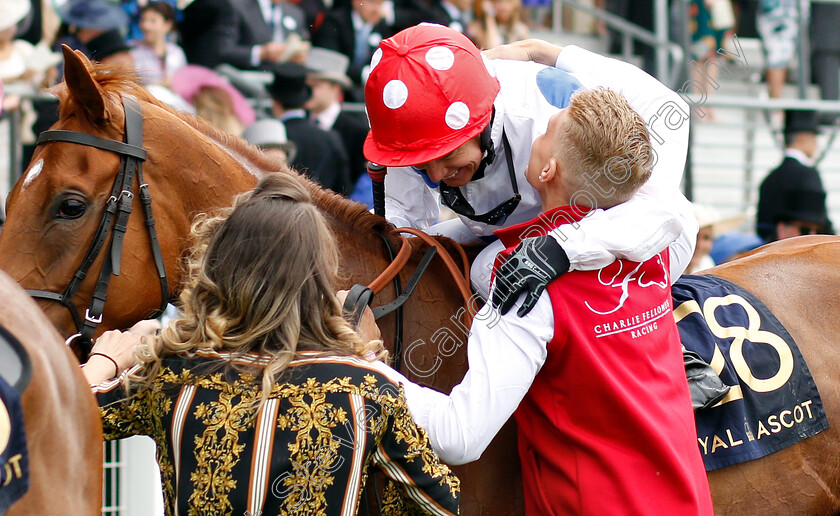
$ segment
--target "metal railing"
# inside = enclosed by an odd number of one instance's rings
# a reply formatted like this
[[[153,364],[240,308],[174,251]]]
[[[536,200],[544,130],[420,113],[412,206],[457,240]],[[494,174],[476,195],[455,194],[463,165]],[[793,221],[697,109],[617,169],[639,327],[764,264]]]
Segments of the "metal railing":
[[[750,213],[756,205],[759,185],[766,174],[781,163],[785,145],[781,119],[771,121],[770,113],[786,110],[813,110],[819,113],[840,113],[840,101],[806,100],[793,98],[779,99],[760,98],[758,94],[751,96],[720,95],[710,97],[702,106],[719,108],[718,122],[692,123],[692,152],[689,159],[693,174],[686,174],[685,189],[697,201],[713,204],[724,211]],[[820,125],[819,147],[814,159],[828,194],[828,207],[834,221],[840,218],[840,155],[836,144],[840,125]],[[693,109],[702,105],[694,102]]]
[[[23,161],[23,143],[21,139],[21,121],[22,115],[20,109],[5,111],[0,115],[0,123],[8,125],[8,159],[0,158],[7,162],[2,166],[8,166],[8,183],[0,191],[10,191],[22,173],[25,165]],[[57,98],[45,91],[38,91],[33,88],[17,91],[8,87],[5,95],[18,94],[25,101],[35,101],[58,102]],[[0,198],[0,203],[6,200]]]
[[[682,72],[680,64],[687,54],[681,45],[669,40],[669,29],[667,0],[655,0],[654,17],[654,30],[650,31],[603,9],[593,7],[580,3],[575,0],[556,0],[553,4],[554,13],[553,22],[555,29],[562,25],[561,16],[563,6],[567,6],[588,14],[601,21],[609,28],[621,34],[621,54],[627,60],[631,60],[633,56],[633,42],[638,41],[652,46],[655,50],[655,75],[667,85],[673,88],[677,85]]]
[[[745,141],[743,169],[744,175],[743,198],[746,205],[752,204],[753,171],[757,168],[755,160],[757,155],[756,132],[759,125],[758,115],[762,115],[764,121],[769,125],[770,113],[791,110],[811,110],[819,114],[833,114],[840,115],[840,101],[787,98],[761,98],[757,95],[753,96],[729,96],[720,94],[706,99],[703,104],[693,103],[692,108],[704,106],[743,110],[747,114],[743,128]],[[819,165],[833,147],[840,125],[822,126],[828,136],[827,141],[814,159],[815,165]],[[769,128],[772,133],[778,150],[783,150],[785,146],[782,126]],[[693,174],[686,174],[685,189],[689,198],[693,197]]]

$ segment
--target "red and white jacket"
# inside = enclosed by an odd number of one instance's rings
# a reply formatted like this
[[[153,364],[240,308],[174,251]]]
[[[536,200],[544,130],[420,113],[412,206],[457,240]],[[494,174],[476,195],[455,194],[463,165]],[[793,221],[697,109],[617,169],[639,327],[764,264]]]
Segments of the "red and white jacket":
[[[619,260],[597,271],[571,271],[550,284],[532,311],[523,318],[516,316],[516,307],[503,317],[487,306],[475,317],[468,343],[469,372],[449,396],[406,383],[407,400],[416,421],[429,432],[433,446],[445,461],[458,464],[477,459],[510,415],[517,417],[527,514],[654,514],[709,515],[713,513],[706,475],[696,441],[696,434],[677,330],[672,315],[668,250],[642,263]],[[545,222],[561,211],[578,220],[570,208],[560,208],[532,221],[496,232],[510,253],[524,235],[546,234],[553,228]]]

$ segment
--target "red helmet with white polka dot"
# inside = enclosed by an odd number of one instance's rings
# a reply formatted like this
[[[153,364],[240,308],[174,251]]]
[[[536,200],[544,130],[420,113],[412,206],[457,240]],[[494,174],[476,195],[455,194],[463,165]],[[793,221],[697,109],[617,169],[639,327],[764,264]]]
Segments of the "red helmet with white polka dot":
[[[445,156],[481,132],[491,121],[493,103],[500,89],[498,80],[488,72],[480,52],[470,40],[460,33],[442,25],[422,24],[402,31],[390,38],[382,41],[372,57],[370,74],[365,87],[365,101],[371,128],[364,145],[364,155],[372,162],[389,166],[404,166],[421,164]]]

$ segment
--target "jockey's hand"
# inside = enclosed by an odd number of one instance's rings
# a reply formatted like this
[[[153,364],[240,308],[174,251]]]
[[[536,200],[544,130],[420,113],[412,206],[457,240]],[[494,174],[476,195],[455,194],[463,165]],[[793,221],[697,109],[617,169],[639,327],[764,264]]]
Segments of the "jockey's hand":
[[[533,307],[549,283],[569,270],[570,264],[567,254],[552,236],[539,236],[524,239],[496,272],[495,288],[492,298],[492,303],[503,315],[507,313],[522,293],[526,294],[525,300],[517,312],[518,317],[526,315]]]

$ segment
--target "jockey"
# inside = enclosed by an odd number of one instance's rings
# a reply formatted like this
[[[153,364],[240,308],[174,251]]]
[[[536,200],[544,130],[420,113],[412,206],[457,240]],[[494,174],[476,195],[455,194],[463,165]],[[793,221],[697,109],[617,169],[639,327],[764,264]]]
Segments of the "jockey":
[[[507,45],[487,53],[512,60],[486,59],[466,37],[443,26],[420,24],[383,41],[373,56],[365,96],[371,128],[364,147],[365,156],[372,162],[389,167],[385,176],[385,216],[396,226],[411,226],[461,242],[494,241],[493,230],[533,219],[539,212],[540,200],[536,190],[524,179],[533,141],[545,132],[549,119],[568,105],[572,92],[601,86],[624,92],[631,106],[645,119],[653,150],[652,176],[631,199],[608,209],[594,209],[585,219],[560,226],[547,235],[525,241],[550,260],[524,261],[532,268],[516,270],[497,287],[494,302],[505,310],[524,291],[527,297],[519,315],[529,311],[549,281],[570,270],[597,270],[620,258],[642,263],[670,246],[676,254],[692,256],[698,229],[691,204],[679,190],[688,145],[689,111],[683,99],[635,66],[572,46],[565,47],[551,66],[533,62],[521,44]],[[475,291],[487,298],[493,261],[502,247],[497,241],[483,250],[472,264],[471,279]],[[622,180],[623,172],[610,168],[591,171],[585,178],[596,190],[608,196]],[[706,373],[689,375],[711,385],[697,385],[703,398],[698,407],[721,398],[727,389],[709,368]],[[437,223],[441,203],[459,215],[456,219]],[[684,271],[675,267],[669,272],[672,282]],[[688,262],[674,259],[674,265]]]
[[[705,469],[697,446],[695,424],[678,349],[679,335],[672,315],[670,269],[683,267],[690,257],[664,250],[641,263],[620,259],[597,271],[574,270],[550,282],[529,311],[521,316],[496,314],[488,303],[474,318],[467,347],[469,372],[449,396],[404,380],[407,400],[413,417],[428,432],[434,448],[447,463],[460,464],[476,460],[512,414],[516,417],[526,514],[662,514],[690,516],[712,515],[713,510]],[[584,220],[592,208],[617,206],[631,198],[650,175],[651,145],[644,122],[619,92],[602,88],[575,92],[568,108],[550,118],[546,133],[535,140],[525,177],[541,196],[543,212],[531,220],[496,231],[507,259],[499,268],[494,288],[502,284],[504,269],[517,259],[509,257],[526,239],[547,235],[561,225]],[[587,180],[588,173],[612,166],[621,167],[625,179],[607,195]]]

